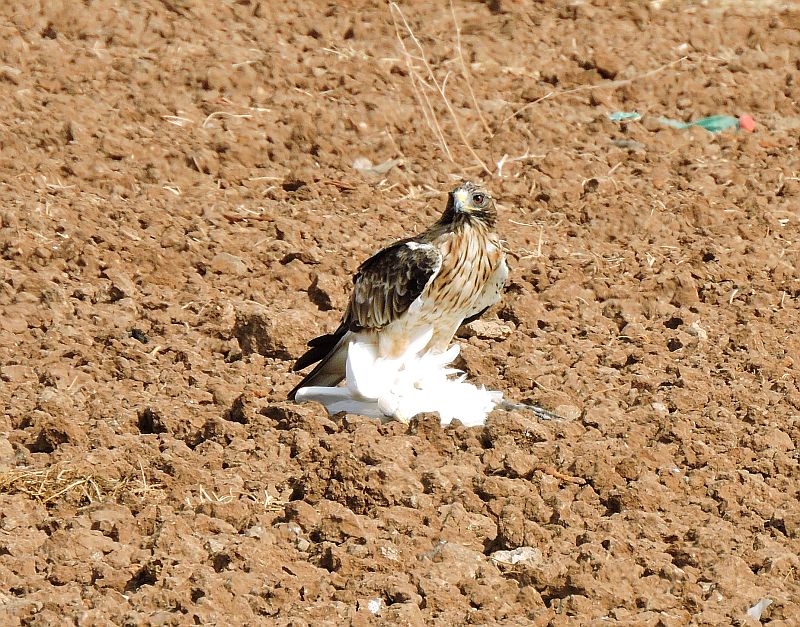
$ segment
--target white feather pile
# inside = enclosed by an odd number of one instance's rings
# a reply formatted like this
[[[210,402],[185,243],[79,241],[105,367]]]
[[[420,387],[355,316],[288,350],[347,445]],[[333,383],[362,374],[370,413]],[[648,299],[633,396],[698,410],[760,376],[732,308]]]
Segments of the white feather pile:
[[[432,336],[432,330],[428,330],[413,341],[405,353],[397,359],[378,359],[376,345],[356,340],[349,344],[346,366],[346,378],[344,387],[311,386],[299,389],[296,396],[297,402],[316,401],[324,405],[329,414],[345,412],[383,419],[392,418],[406,422],[419,413],[438,412],[443,424],[448,424],[456,418],[466,426],[483,425],[487,416],[502,399],[502,393],[479,388],[465,381],[465,375],[449,366],[461,349],[457,343],[441,354],[420,353]]]

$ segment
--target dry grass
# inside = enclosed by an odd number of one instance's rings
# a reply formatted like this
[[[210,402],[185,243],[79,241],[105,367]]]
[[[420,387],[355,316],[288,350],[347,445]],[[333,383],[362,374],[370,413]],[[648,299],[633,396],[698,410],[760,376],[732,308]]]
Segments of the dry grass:
[[[255,492],[248,492],[230,489],[227,494],[219,494],[212,490],[208,490],[202,485],[197,488],[197,494],[190,494],[185,497],[185,502],[188,507],[193,509],[202,504],[207,503],[225,505],[241,499],[261,505],[266,512],[278,512],[283,510],[286,506],[289,494],[277,496],[271,494],[269,489],[263,490],[263,495]]]
[[[566,95],[573,94],[581,92],[605,89],[616,89],[642,80],[658,74],[689,59],[689,56],[683,56],[649,71],[642,73],[631,78],[604,82],[599,84],[585,85],[558,91],[552,91],[537,99],[519,108],[502,120],[500,127],[504,127],[511,120],[527,110],[543,101]]]
[[[0,472],[0,494],[25,494],[47,505],[60,501],[69,502],[78,505],[88,505],[110,501],[118,501],[130,496],[142,499],[151,498],[157,493],[162,493],[160,484],[148,482],[143,467],[139,464],[139,472],[119,479],[85,472],[63,464],[59,464],[40,469],[26,468],[17,468]]]
[[[402,10],[396,2],[390,2],[389,6],[391,12],[397,39],[401,49],[411,81],[411,86],[429,128],[436,138],[440,147],[449,160],[455,163],[452,153],[446,140],[444,131],[435,108],[428,95],[429,90],[439,96],[448,114],[452,124],[461,142],[481,169],[491,176],[492,172],[475,150],[465,134],[460,117],[454,109],[446,92],[447,81],[451,77],[448,71],[443,78],[439,79],[428,61],[428,55],[406,18]],[[466,65],[461,47],[460,29],[455,11],[451,2],[450,7],[455,29],[456,51],[463,78],[479,119],[487,133],[492,134],[481,112],[471,84],[471,78]],[[410,51],[405,39],[413,44],[414,52]]]
[[[125,502],[133,498],[139,500],[152,500],[164,498],[165,493],[162,484],[150,482],[141,463],[139,469],[120,479],[86,471],[62,463],[42,468],[18,468],[0,471],[0,494],[24,494],[48,506],[61,502],[84,506],[107,502]],[[281,511],[286,505],[288,495],[279,495],[272,489],[265,489],[263,493],[232,491],[226,494],[219,494],[200,485],[196,494],[186,496],[185,503],[193,508],[203,503],[225,504],[241,499],[258,504],[266,511]]]
[[[401,54],[406,66],[411,88],[426,125],[446,159],[463,172],[476,169],[482,170],[491,177],[505,177],[504,167],[515,162],[542,158],[527,151],[519,156],[504,155],[490,168],[491,161],[481,156],[474,146],[490,146],[495,136],[507,128],[514,119],[544,101],[594,90],[613,90],[654,77],[670,69],[685,70],[687,64],[697,64],[686,56],[675,59],[656,68],[629,78],[579,86],[561,90],[554,90],[531,102],[526,103],[501,119],[499,117],[489,120],[481,109],[463,49],[458,15],[453,2],[449,0],[449,10],[453,25],[452,59],[433,66],[429,55],[397,2],[389,2],[389,8]],[[458,67],[455,73],[461,75],[461,86],[470,103],[469,111],[455,110],[448,92],[448,82],[454,75],[453,71],[441,69],[447,66]],[[460,142],[475,165],[469,165],[459,162],[457,146]],[[471,124],[469,132],[463,130]]]

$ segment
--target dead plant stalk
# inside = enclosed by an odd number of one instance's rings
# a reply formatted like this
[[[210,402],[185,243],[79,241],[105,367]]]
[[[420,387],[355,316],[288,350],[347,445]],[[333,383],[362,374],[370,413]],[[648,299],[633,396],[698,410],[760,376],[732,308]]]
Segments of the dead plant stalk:
[[[461,32],[460,28],[452,0],[449,0],[449,3],[455,31],[456,41],[456,49],[460,63],[461,68],[464,79],[476,112],[487,134],[491,136],[492,132],[483,115],[472,87],[471,77],[464,59],[461,41]]]
[[[406,61],[413,85],[418,80],[423,87],[426,83],[417,75],[414,62],[420,62],[426,71],[430,81],[440,97],[451,118],[457,133],[464,146],[484,171],[491,176],[491,171],[473,148],[466,136],[459,119],[448,98],[444,89],[445,83],[438,80],[427,58],[424,48],[417,37],[399,6],[396,2],[390,2],[389,6],[395,28],[397,38]],[[471,85],[460,47],[460,30],[456,23],[456,32],[458,52],[466,82],[481,120],[488,132],[489,129],[480,113]],[[408,36],[416,48],[419,54],[412,54],[404,42],[397,16],[399,17]],[[440,125],[436,119],[436,125],[440,138],[440,142],[447,146]],[[431,114],[435,120],[437,116],[431,105]],[[451,2],[451,8],[454,20],[457,18]],[[449,150],[445,151],[449,158],[453,160]],[[420,91],[424,93],[424,88]]]
[[[499,128],[504,127],[506,123],[528,109],[545,100],[573,93],[585,91],[592,91],[598,89],[613,89],[630,84],[657,74],[688,59],[688,56],[683,56],[659,67],[628,79],[617,80],[595,85],[583,85],[573,88],[556,92],[552,91],[537,99],[526,104],[515,111],[504,119],[499,126]]]

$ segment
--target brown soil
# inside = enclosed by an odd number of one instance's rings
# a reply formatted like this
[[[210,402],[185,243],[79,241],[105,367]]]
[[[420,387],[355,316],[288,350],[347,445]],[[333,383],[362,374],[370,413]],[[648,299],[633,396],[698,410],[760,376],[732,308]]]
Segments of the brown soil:
[[[452,108],[446,108],[421,60],[403,57],[397,32],[411,55],[420,55],[396,10],[383,3],[173,0],[0,3],[0,407],[0,621],[3,625],[342,624],[697,625],[756,624],[745,612],[761,599],[772,599],[761,620],[791,626],[800,614],[800,389],[800,280],[800,113],[800,8],[789,3],[672,3],[458,1],[456,11],[469,81],[462,72],[448,3],[411,3],[402,10]],[[504,303],[486,316],[512,328],[507,338],[463,338],[463,365],[477,382],[567,414],[567,421],[542,423],[525,414],[496,412],[485,428],[441,427],[435,417],[384,425],[356,416],[327,417],[317,405],[295,406],[281,400],[298,379],[289,367],[308,339],[336,325],[354,268],[380,245],[421,228],[441,211],[447,190],[461,177],[483,180],[501,202],[500,229],[515,257]],[[751,113],[759,125],[754,134],[668,129],[655,119]],[[353,169],[357,158],[403,161],[384,174]],[[608,112],[640,111],[641,122],[614,123]]]

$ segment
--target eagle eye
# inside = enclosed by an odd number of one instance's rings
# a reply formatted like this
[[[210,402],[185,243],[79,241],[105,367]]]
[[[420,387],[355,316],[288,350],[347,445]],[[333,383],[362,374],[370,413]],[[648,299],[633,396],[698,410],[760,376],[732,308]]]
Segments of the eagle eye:
[[[482,193],[476,193],[472,195],[472,200],[475,205],[480,207],[484,205],[486,201],[486,195]]]

